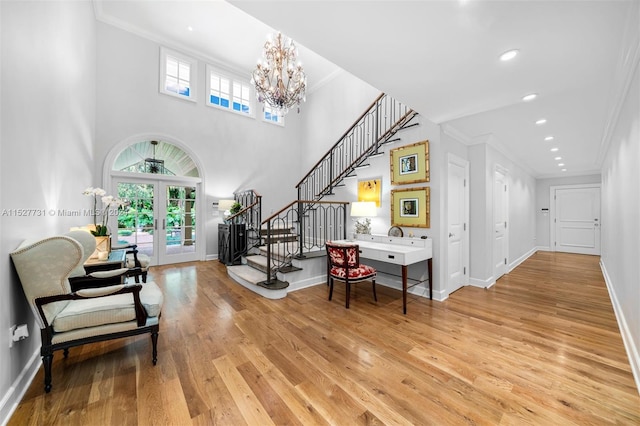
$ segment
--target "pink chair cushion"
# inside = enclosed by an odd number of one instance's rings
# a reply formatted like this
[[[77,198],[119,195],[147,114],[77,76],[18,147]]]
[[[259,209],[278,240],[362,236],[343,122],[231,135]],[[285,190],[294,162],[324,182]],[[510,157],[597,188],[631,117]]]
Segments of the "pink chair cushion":
[[[338,249],[330,247],[328,249],[331,259],[331,264],[336,265],[345,265],[345,260],[343,256],[344,252],[342,249]],[[357,252],[355,246],[348,246],[346,251],[347,255],[347,265],[351,267],[356,266],[356,262]]]
[[[361,265],[356,268],[349,268],[349,280],[363,280],[375,277],[376,275],[376,271],[374,268],[367,265]],[[344,280],[346,277],[346,268],[334,266],[330,271],[330,275],[334,278],[341,280]]]

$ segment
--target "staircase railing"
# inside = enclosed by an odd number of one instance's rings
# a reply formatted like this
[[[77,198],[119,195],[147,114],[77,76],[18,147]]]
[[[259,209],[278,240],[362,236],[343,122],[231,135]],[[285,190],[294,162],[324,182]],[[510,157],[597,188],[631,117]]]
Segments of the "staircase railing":
[[[380,152],[380,147],[386,143],[397,140],[392,138],[400,130],[417,124],[409,124],[418,113],[383,93],[372,103],[369,107],[302,179],[296,186],[298,193],[298,199],[313,200],[319,200],[325,196],[333,193],[333,189],[346,177],[350,175],[357,167],[363,165],[367,158]]]
[[[347,202],[306,200],[296,200],[272,215],[263,222],[262,226],[265,237],[267,264],[267,274],[266,285],[276,280],[276,273],[290,267],[293,258],[303,258],[313,251],[319,251],[324,248],[326,241],[346,239]],[[286,234],[294,234],[295,238],[286,238]]]
[[[230,216],[228,220],[233,223],[243,223],[246,225],[247,241],[246,250],[244,254],[251,249],[261,245],[261,238],[260,231],[262,220],[262,196],[255,191],[251,189],[234,193],[234,200],[244,206],[241,210],[235,214]]]

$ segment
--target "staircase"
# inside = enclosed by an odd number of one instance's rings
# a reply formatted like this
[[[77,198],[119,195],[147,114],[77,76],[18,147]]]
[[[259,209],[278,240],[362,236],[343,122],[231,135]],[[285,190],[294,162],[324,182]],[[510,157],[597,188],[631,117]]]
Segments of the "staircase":
[[[288,291],[323,281],[326,274],[324,254],[325,241],[346,239],[347,202],[323,201],[324,196],[333,195],[333,189],[343,185],[343,180],[354,175],[358,167],[365,165],[369,158],[382,154],[384,145],[398,140],[397,132],[418,124],[411,121],[418,113],[382,93],[297,185],[298,198],[262,222],[256,221],[261,215],[255,210],[261,206],[255,195],[247,195],[247,207],[230,219],[242,220],[246,224],[249,237],[247,253],[243,258],[243,265],[228,266],[228,273],[232,278],[246,287],[266,297],[274,299],[285,297]],[[240,195],[250,193],[233,194],[237,201]],[[291,279],[296,280],[290,288]]]

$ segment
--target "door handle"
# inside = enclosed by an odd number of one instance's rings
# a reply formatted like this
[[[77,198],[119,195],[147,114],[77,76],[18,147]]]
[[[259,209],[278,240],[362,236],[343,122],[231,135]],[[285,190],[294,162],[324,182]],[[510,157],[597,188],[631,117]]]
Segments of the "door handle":
[[[165,230],[166,228],[166,219],[163,219],[162,224],[162,229]]]
[[[157,219],[154,219],[154,230],[157,230],[158,228],[158,223]]]
[[[455,236],[454,235],[453,233],[449,233],[449,236],[450,238]]]

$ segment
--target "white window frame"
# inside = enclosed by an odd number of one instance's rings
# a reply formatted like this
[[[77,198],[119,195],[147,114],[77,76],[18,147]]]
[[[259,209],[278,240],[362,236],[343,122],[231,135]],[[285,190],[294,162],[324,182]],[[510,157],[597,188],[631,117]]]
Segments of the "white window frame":
[[[224,72],[214,66],[207,64],[206,67],[206,93],[205,104],[208,106],[247,117],[255,118],[256,103],[254,89],[246,79],[240,78]],[[229,106],[227,107],[212,103],[210,98],[211,94],[211,75],[213,74],[220,78],[226,79],[229,83]],[[249,91],[246,100],[249,105],[249,112],[238,111],[233,108],[234,100],[240,98],[234,91],[234,86],[237,84],[247,87]]]
[[[181,99],[197,102],[197,75],[198,63],[196,59],[187,56],[180,53],[164,47],[160,47],[160,62],[159,89],[160,93],[175,97]],[[189,64],[189,94],[186,95],[174,92],[166,89],[167,65],[167,57],[172,57],[176,59],[180,62]]]
[[[267,118],[268,115],[278,115],[273,112],[273,108],[272,108],[266,103],[262,103],[262,108],[261,113],[262,121],[266,122],[267,123],[284,127],[284,116],[278,116],[277,122],[272,120]]]

